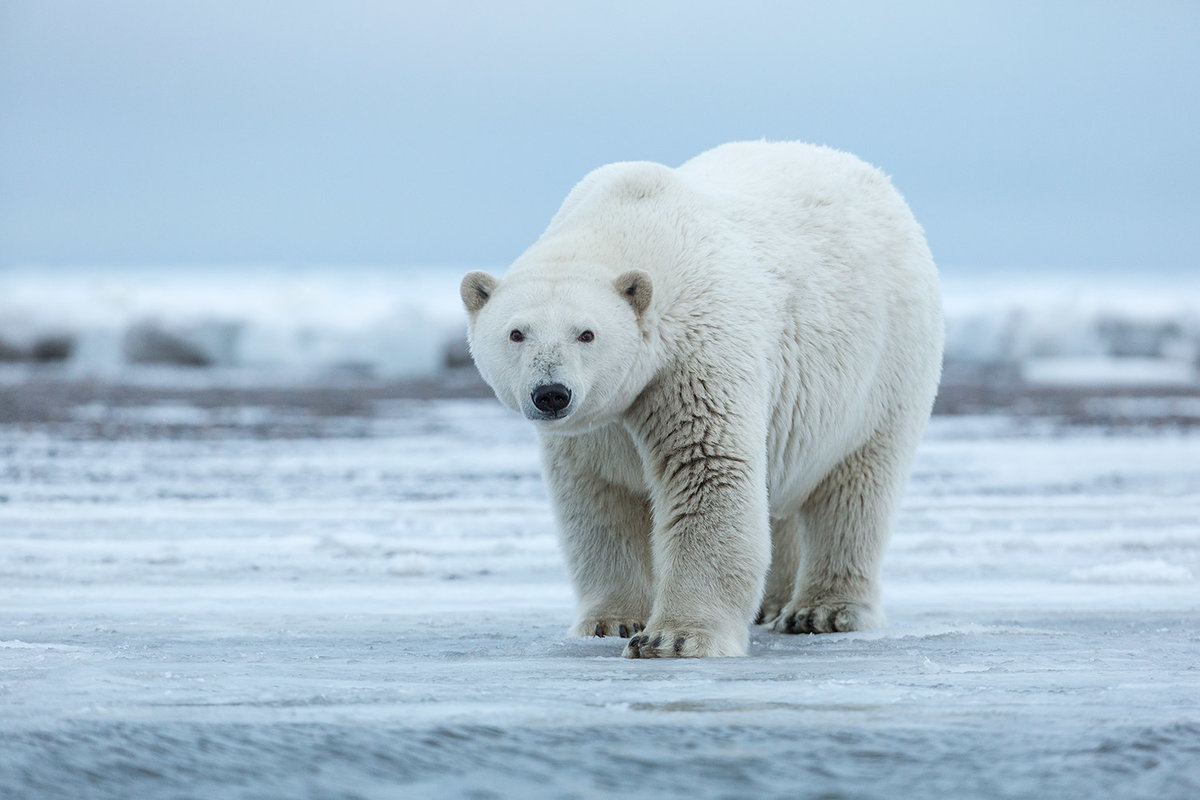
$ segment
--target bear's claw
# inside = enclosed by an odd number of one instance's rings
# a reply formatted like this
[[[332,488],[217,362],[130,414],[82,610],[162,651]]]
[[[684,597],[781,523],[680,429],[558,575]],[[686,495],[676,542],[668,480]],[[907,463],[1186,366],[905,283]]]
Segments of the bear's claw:
[[[606,617],[587,619],[576,624],[570,633],[575,636],[604,638],[610,636],[618,636],[624,639],[644,629],[644,622],[624,617],[618,618],[610,618]]]
[[[633,658],[651,658],[658,657],[681,656],[687,640],[687,636],[679,636],[675,637],[670,649],[671,653],[662,652],[663,648],[663,635],[658,635],[651,639],[646,635],[633,637],[627,645],[626,656]]]
[[[754,624],[759,625],[759,624],[768,625],[774,623],[779,616],[785,603],[780,601],[764,600],[754,620]]]
[[[787,633],[823,633],[857,631],[878,626],[877,614],[872,608],[861,603],[851,602],[838,602],[836,603],[814,604],[784,609],[773,622],[772,627],[776,632]]]
[[[693,629],[669,629],[648,631],[630,638],[622,655],[628,658],[686,658],[728,656],[739,656],[745,654],[744,645],[739,645],[735,637],[724,637],[712,632]]]

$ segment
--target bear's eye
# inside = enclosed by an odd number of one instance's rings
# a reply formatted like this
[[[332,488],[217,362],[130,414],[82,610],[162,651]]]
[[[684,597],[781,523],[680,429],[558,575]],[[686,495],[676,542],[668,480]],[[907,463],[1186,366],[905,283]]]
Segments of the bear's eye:
[[[515,342],[520,342],[524,341],[525,335],[520,331],[515,329],[510,332],[509,337],[510,341]]]
[[[578,336],[578,341],[585,343],[589,343],[593,341],[595,337],[594,333],[590,330],[586,330]]]

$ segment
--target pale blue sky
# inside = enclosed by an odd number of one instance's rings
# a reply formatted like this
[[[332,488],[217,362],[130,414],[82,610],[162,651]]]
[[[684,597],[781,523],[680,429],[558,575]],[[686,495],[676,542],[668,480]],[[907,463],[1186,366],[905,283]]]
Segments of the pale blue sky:
[[[1200,269],[1200,2],[850,2],[846,3],[584,2],[84,2],[0,0],[0,265],[403,264],[503,266],[538,234],[574,181],[596,165],[615,160],[651,159],[674,165],[719,142],[744,138],[803,139],[852,151],[889,171],[926,227],[937,260],[949,268]]]

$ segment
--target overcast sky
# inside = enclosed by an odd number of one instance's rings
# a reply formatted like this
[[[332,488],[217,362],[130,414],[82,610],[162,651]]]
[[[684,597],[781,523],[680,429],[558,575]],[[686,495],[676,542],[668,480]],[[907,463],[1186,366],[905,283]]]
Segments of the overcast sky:
[[[536,237],[573,183],[595,165],[617,160],[650,159],[674,165],[715,144],[740,138],[803,139],[855,152],[889,172],[925,226],[938,261],[953,268],[1175,269],[1200,273],[1200,2],[871,2],[867,3],[643,2],[213,2],[0,0],[0,265],[410,264],[503,266]]]

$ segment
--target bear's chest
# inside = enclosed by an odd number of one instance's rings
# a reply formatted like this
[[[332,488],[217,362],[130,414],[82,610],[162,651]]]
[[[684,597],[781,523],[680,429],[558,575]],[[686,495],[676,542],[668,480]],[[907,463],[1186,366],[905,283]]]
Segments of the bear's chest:
[[[602,477],[609,482],[642,494],[649,494],[643,462],[632,437],[622,425],[612,425],[600,437],[596,451],[599,458],[599,467]]]

